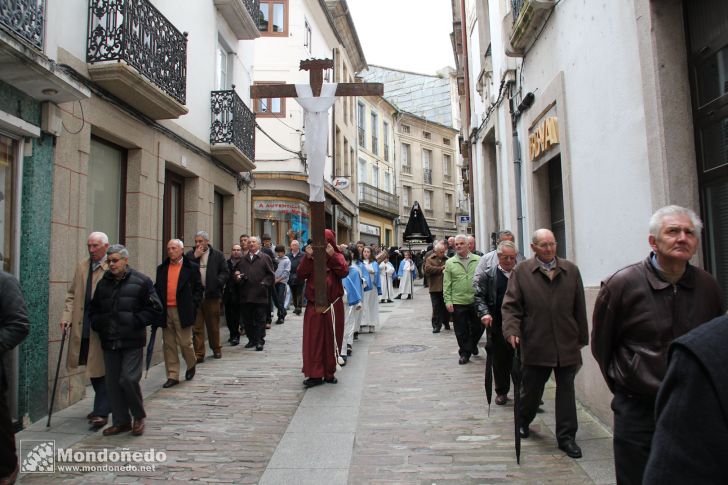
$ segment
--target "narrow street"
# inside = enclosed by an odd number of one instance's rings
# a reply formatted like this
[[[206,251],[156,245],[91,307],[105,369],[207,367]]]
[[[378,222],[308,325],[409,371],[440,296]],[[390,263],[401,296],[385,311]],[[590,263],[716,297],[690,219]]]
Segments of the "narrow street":
[[[522,443],[521,466],[515,463],[511,400],[507,406],[493,406],[488,418],[483,388],[484,354],[474,358],[468,365],[459,366],[454,332],[430,333],[430,304],[426,289],[417,286],[415,299],[381,306],[381,325],[374,334],[361,334],[347,366],[337,374],[340,383],[303,390],[300,368],[301,317],[291,316],[283,326],[272,326],[263,353],[241,347],[224,347],[222,360],[207,359],[193,380],[168,389],[160,388],[164,380],[163,364],[152,368],[143,383],[148,417],[145,435],[137,438],[127,433],[112,438],[88,432],[85,416],[92,401],[88,398],[54,415],[51,430],[46,431],[44,418],[16,435],[17,440],[54,440],[57,448],[72,448],[74,452],[100,449],[163,450],[167,459],[150,472],[101,472],[59,471],[57,462],[55,474],[24,474],[18,484],[166,483],[365,484],[555,483],[561,484],[614,483],[610,433],[580,407],[577,440],[584,452],[584,459],[573,460],[557,449],[553,431],[553,384],[546,389],[544,410],[532,425],[534,433]]]

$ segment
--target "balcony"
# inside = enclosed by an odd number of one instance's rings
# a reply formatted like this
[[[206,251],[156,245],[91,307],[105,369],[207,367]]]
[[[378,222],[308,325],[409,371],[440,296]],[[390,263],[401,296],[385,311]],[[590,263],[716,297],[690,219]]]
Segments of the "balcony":
[[[187,113],[186,102],[186,59],[187,37],[178,30],[147,0],[89,0],[89,27],[87,49],[87,59],[89,74],[92,80],[152,119],[175,119]]]
[[[372,152],[374,155],[378,155],[378,137],[374,135],[373,135],[371,140],[372,144]]]
[[[411,165],[407,164],[403,164],[401,168],[401,172],[402,174],[411,175]]]
[[[504,33],[508,38],[509,42],[506,49],[507,56],[522,57],[534,42],[545,23],[551,10],[555,7],[557,0],[511,0],[511,13],[503,20]]]
[[[252,171],[255,167],[254,163],[255,157],[255,115],[244,103],[234,90],[211,91],[211,117],[210,150],[213,155],[235,171],[242,172]]]
[[[23,40],[39,50],[43,49],[45,0],[5,0],[0,3],[0,24],[1,24]]]
[[[366,133],[364,129],[360,127],[358,129],[358,143],[360,147],[365,148],[366,146]]]
[[[228,24],[238,40],[251,40],[260,37],[260,32],[258,28],[258,20],[260,13],[260,4],[259,0],[214,0],[214,4]]]
[[[383,157],[384,161],[389,161],[389,144],[385,143],[384,146],[384,150]]]
[[[432,185],[432,170],[430,169],[423,169],[424,179],[424,183]]]
[[[359,183],[359,204],[360,208],[383,215],[384,216],[394,218],[399,215],[399,196],[389,193],[371,185],[364,183]]]
[[[56,64],[45,56],[43,52],[46,1],[42,0],[0,0],[0,79],[39,101],[51,101],[55,103],[64,103],[87,98],[91,95],[87,88],[74,79]]]

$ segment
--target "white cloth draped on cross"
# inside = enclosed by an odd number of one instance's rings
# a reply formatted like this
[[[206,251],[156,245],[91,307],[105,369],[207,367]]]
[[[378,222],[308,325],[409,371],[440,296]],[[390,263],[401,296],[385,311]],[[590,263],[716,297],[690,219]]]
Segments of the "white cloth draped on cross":
[[[296,101],[304,108],[305,134],[304,148],[307,155],[308,169],[308,181],[310,188],[309,200],[313,202],[325,202],[324,179],[324,174],[328,142],[328,110],[334,103],[338,83],[322,83],[321,96],[315,97],[309,84],[295,84],[297,96]]]

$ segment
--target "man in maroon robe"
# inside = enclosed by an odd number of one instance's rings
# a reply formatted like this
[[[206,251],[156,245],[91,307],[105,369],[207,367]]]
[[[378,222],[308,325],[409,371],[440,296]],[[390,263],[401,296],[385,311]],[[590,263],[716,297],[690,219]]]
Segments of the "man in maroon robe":
[[[297,274],[299,280],[306,280],[305,291],[307,302],[304,316],[303,339],[303,372],[306,377],[303,383],[307,388],[325,383],[335,383],[336,359],[335,346],[340,353],[343,339],[344,325],[343,287],[341,280],[348,275],[348,269],[343,255],[336,244],[334,233],[327,229],[324,234],[327,243],[326,272],[327,300],[329,306],[325,312],[317,313],[315,305],[313,248],[309,245],[305,251],[306,255],[299,264]],[[334,340],[334,324],[336,329],[336,344]],[[332,313],[335,320],[332,325]]]

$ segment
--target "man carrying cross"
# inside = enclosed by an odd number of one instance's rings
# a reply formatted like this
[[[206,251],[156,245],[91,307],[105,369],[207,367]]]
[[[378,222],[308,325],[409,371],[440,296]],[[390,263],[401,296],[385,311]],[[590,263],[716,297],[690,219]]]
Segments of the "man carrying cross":
[[[328,111],[335,101],[336,96],[383,95],[383,85],[379,83],[323,83],[323,70],[333,68],[333,61],[329,59],[313,59],[300,62],[300,69],[309,71],[310,84],[284,85],[251,85],[251,98],[270,98],[293,97],[304,108],[306,137],[305,144],[308,166],[313,244],[306,248],[306,256],[299,266],[297,273],[300,279],[308,278],[305,293],[309,301],[304,318],[303,371],[307,378],[304,383],[307,387],[323,383],[324,379],[329,382],[336,382],[334,375],[336,362],[335,355],[340,349],[343,332],[343,304],[340,298],[343,292],[340,280],[349,273],[344,259],[337,247],[334,233],[328,229],[324,236],[325,220],[325,209],[324,168],[327,155],[328,123]],[[341,331],[334,332],[333,327],[341,327]]]

